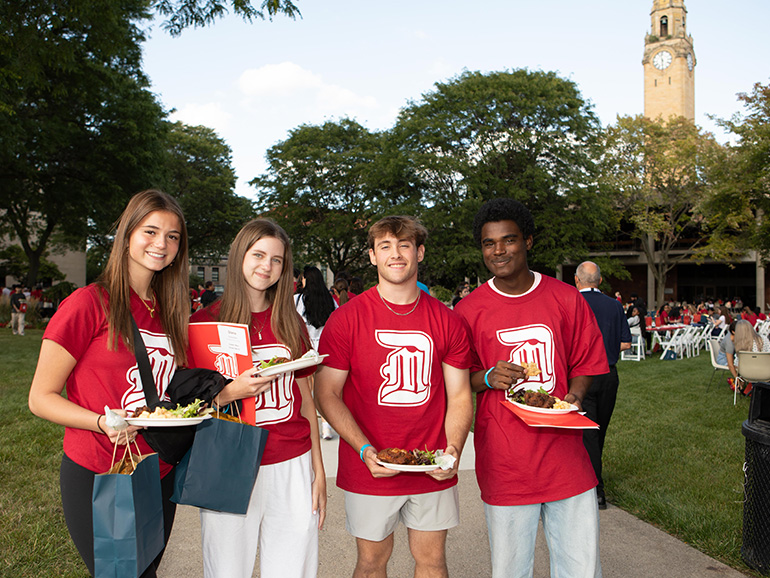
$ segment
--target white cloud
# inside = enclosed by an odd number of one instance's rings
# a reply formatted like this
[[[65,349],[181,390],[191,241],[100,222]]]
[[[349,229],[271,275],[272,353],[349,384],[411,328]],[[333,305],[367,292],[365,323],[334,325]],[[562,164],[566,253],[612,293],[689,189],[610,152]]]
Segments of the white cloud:
[[[290,62],[285,62],[278,64],[269,64],[256,69],[249,69],[242,73],[239,79],[239,86],[242,92],[248,96],[256,96],[260,97],[269,96],[291,95],[303,90],[320,88],[323,84],[320,76],[304,69],[298,65]]]
[[[181,121],[186,124],[195,126],[200,125],[206,126],[214,129],[217,133],[222,134],[229,126],[232,115],[224,110],[221,103],[217,102],[198,104],[192,103],[182,106],[170,115],[171,120],[176,121]]]
[[[291,62],[285,62],[278,64],[269,64],[256,69],[250,69],[243,72],[238,81],[239,88],[246,97],[254,100],[259,107],[276,108],[285,108],[289,106],[296,111],[303,110],[312,117],[319,118],[344,115],[353,116],[365,115],[379,106],[378,100],[372,96],[360,95],[348,88],[325,82],[322,77]]]

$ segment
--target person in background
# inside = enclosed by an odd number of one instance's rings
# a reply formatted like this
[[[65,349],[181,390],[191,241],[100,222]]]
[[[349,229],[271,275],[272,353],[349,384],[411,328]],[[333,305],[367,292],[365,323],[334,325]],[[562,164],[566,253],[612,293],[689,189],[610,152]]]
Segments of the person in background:
[[[297,311],[305,321],[313,349],[318,350],[320,338],[325,324],[332,312],[338,307],[327,288],[320,270],[316,267],[310,266],[304,268],[304,277],[305,283],[302,293],[293,295]],[[328,440],[333,438],[333,430],[327,421],[321,416],[321,437]],[[311,393],[314,389],[313,375],[309,376]]]
[[[364,286],[363,281],[360,277],[354,276],[350,278],[349,287],[349,299],[364,292]]]
[[[732,318],[727,308],[723,305],[717,305],[712,316],[712,322],[714,327],[711,333],[712,336],[719,336],[724,328],[732,323]]]
[[[465,321],[470,335],[472,355],[471,387],[477,393],[475,429],[476,469],[489,533],[493,578],[532,576],[538,523],[541,519],[548,544],[552,576],[600,577],[599,542],[599,513],[595,488],[597,482],[580,430],[529,427],[502,404],[512,384],[522,384],[529,390],[543,390],[580,408],[594,376],[609,373],[601,332],[587,302],[574,287],[529,269],[527,255],[532,248],[535,230],[534,217],[524,205],[510,198],[499,198],[484,203],[473,219],[473,238],[480,249],[485,266],[495,276],[458,303],[456,311]],[[523,364],[535,363],[536,372],[525,371]]]
[[[746,320],[750,323],[753,328],[757,324],[758,318],[757,314],[748,306],[744,306],[741,315],[741,319]]]
[[[62,302],[46,328],[29,395],[29,407],[35,415],[65,427],[60,477],[62,506],[68,530],[89,572],[94,575],[94,553],[92,515],[92,492],[95,475],[106,472],[112,464],[114,446],[126,444],[126,436],[108,427],[104,413],[105,405],[122,415],[146,405],[143,389],[138,373],[131,319],[135,320],[148,352],[159,396],[163,399],[176,367],[185,363],[189,314],[187,232],[181,208],[175,199],[157,190],[147,190],[132,197],[118,221],[107,266],[96,282],[74,292]],[[172,466],[160,462],[165,541],[170,536],[176,505],[170,501],[174,478]],[[153,453],[134,426],[128,426],[128,439],[137,443],[142,453]],[[162,552],[141,577],[155,577]]]
[[[575,285],[586,300],[594,313],[602,335],[609,369],[609,373],[594,376],[592,383],[582,403],[587,417],[599,425],[599,429],[583,429],[583,441],[592,463],[598,482],[596,489],[598,507],[601,511],[607,507],[602,474],[602,455],[607,431],[616,403],[619,381],[616,365],[619,360],[620,352],[631,348],[631,334],[628,322],[620,302],[603,294],[598,288],[602,280],[600,269],[595,263],[587,261],[578,265],[575,276]]]
[[[770,351],[770,340],[759,335],[754,329],[750,322],[746,320],[739,320],[735,322],[734,338],[734,351],[766,352]]]
[[[295,295],[302,292],[304,288],[304,280],[302,272],[296,267],[293,268],[294,286],[294,293]]]
[[[759,320],[764,321],[767,319],[766,315],[764,314],[759,306],[754,307],[754,312]]]
[[[464,282],[459,284],[455,291],[452,301],[452,308],[454,308],[461,299],[468,296],[470,293],[470,286],[468,282]]]
[[[22,290],[21,285],[14,285],[14,291],[11,295],[10,299],[11,309],[11,320],[12,334],[17,335],[24,336],[25,332],[25,319],[27,308],[27,299]]]
[[[718,365],[727,365],[729,370],[733,377],[733,379],[737,378],[737,370],[735,360],[735,351],[734,342],[736,323],[734,320],[728,327],[728,331],[720,341],[716,360]]]
[[[242,515],[201,509],[204,578],[248,578],[252,576],[258,550],[260,555],[260,577],[265,578],[315,578],[318,567],[318,535],[326,516],[326,480],[321,453],[316,410],[307,378],[314,368],[229,383],[214,400],[220,407],[244,398],[255,398],[256,425],[270,432],[246,515]],[[193,315],[192,322],[219,321],[249,325],[253,360],[256,364],[277,357],[297,359],[309,349],[310,343],[304,323],[296,311],[293,296],[293,263],[289,238],[280,226],[268,219],[256,219],[246,224],[236,235],[229,252],[226,287],[220,300]]]
[[[343,278],[337,278],[334,283],[331,289],[331,293],[334,299],[338,306],[343,305],[348,302],[349,298],[348,289],[348,282]]]
[[[203,308],[207,307],[217,300],[217,295],[214,289],[214,285],[212,281],[207,281],[205,284],[205,288],[203,292],[200,296],[200,303]]]
[[[415,577],[448,577],[446,562],[446,531],[459,523],[457,476],[459,460],[472,420],[472,402],[468,379],[469,350],[461,320],[444,304],[417,288],[418,263],[423,260],[427,230],[413,217],[395,216],[382,219],[370,227],[368,238],[370,262],[377,268],[378,284],[332,313],[321,336],[320,353],[329,355],[316,377],[316,395],[322,413],[341,435],[337,484],[344,492],[348,531],[356,538],[357,555],[354,577],[384,577],[393,548],[393,533],[400,520],[407,526],[410,550],[415,561]],[[427,472],[398,472],[377,463],[378,451],[388,448],[441,450],[458,459],[450,469],[437,469]]]

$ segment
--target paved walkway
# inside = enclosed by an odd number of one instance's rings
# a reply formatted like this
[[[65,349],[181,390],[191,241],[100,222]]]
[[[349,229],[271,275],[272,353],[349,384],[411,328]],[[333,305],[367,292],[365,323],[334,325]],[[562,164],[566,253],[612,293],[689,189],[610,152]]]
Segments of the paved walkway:
[[[604,578],[741,578],[745,576],[616,507],[609,505],[607,510],[600,512],[600,546]],[[490,555],[482,504],[474,473],[473,441],[471,436],[461,461],[459,477],[459,490],[461,509],[461,524],[448,532],[447,551],[450,576],[462,578],[491,577]],[[355,541],[345,530],[343,495],[335,485],[338,439],[322,441],[329,494],[326,523],[320,538],[319,578],[343,578],[351,576],[355,563]],[[202,576],[199,515],[196,508],[184,506],[178,508],[174,529],[159,574],[163,578],[196,578]],[[408,548],[405,528],[401,525],[396,533],[396,540],[388,575],[392,578],[410,578],[413,574],[413,566]],[[549,578],[548,554],[541,530],[536,550],[534,578]],[[255,569],[254,577],[260,576]]]

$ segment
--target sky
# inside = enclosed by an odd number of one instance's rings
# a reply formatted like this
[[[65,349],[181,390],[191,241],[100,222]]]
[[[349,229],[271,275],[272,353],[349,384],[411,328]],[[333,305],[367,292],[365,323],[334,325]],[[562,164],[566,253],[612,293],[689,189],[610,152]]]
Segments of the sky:
[[[399,110],[432,90],[435,83],[451,80],[466,70],[488,72],[518,69],[552,71],[576,83],[584,99],[590,102],[603,125],[613,124],[618,116],[643,113],[643,55],[645,34],[650,31],[652,0],[541,0],[524,2],[520,0],[394,0],[378,2],[367,0],[294,0],[303,16],[295,20],[282,16],[250,24],[230,15],[205,28],[187,30],[174,39],[155,22],[144,47],[144,68],[159,99],[174,120],[213,128],[232,148],[238,194],[253,198],[255,191],[247,182],[267,171],[265,152],[288,137],[291,130],[303,124],[317,125],[349,116],[373,132],[393,127]],[[735,94],[751,91],[753,84],[770,82],[769,0],[686,0],[688,33],[693,37],[695,57],[695,122],[723,142],[729,138],[707,115],[725,119],[743,110]]]

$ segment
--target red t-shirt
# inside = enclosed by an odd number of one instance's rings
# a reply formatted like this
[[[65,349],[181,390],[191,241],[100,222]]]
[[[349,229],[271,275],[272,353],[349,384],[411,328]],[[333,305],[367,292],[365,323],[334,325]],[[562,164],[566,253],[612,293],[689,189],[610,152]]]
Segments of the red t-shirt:
[[[594,316],[586,301],[575,288],[550,277],[536,273],[535,285],[524,295],[512,296],[498,291],[490,280],[458,303],[455,310],[466,322],[471,336],[472,372],[493,367],[499,359],[520,364],[535,361],[542,373],[530,380],[532,390],[542,388],[562,400],[568,392],[568,379],[577,376],[605,374],[609,371],[603,340]],[[529,427],[501,404],[506,396],[501,389],[478,392],[474,438],[476,454],[476,472],[484,503],[502,506],[532,504],[560,500],[580,494],[595,486],[597,481],[582,439],[582,430]]]
[[[109,303],[105,292],[94,284],[77,290],[63,301],[47,326],[44,337],[64,347],[78,362],[66,382],[66,394],[69,401],[103,415],[105,405],[113,409],[120,408],[131,411],[146,404],[136,359],[120,340],[116,352],[107,348],[108,323],[99,299],[99,291],[105,295],[105,303]],[[159,397],[166,400],[165,391],[176,370],[176,363],[170,341],[162,329],[157,308],[154,317],[150,317],[149,312],[135,293],[131,290],[130,307],[146,347]],[[66,427],[64,438],[64,453],[77,463],[96,473],[103,473],[109,469],[112,461],[113,445],[105,435],[87,430]],[[143,454],[154,452],[139,435],[136,440]],[[161,475],[168,473],[172,467],[161,461]]]
[[[444,426],[446,399],[442,362],[463,370],[470,366],[469,347],[460,319],[438,300],[421,292],[420,301],[411,313],[400,316],[387,309],[375,286],[333,312],[326,324],[320,340],[319,352],[330,356],[324,360],[324,365],[349,372],[343,391],[343,400],[369,441],[377,451],[390,447],[408,449],[444,449],[447,443]],[[372,495],[401,495],[425,493],[445,489],[458,483],[456,477],[443,481],[437,481],[423,473],[402,473],[394,477],[375,479],[361,460],[357,449],[340,442],[337,486],[348,491]],[[405,314],[413,308],[413,304],[403,305],[389,304],[394,311]]]
[[[301,392],[293,372],[276,375],[270,390],[256,397],[256,425],[267,430],[269,434],[261,463],[266,465],[282,462],[300,456],[311,449],[310,424],[300,412],[302,400]],[[270,327],[271,306],[266,311],[251,314],[250,334],[252,357],[255,363],[272,359],[277,356],[290,359],[300,357],[305,351],[295,355],[283,344],[278,342]],[[218,321],[220,301],[216,301],[212,305],[193,314],[190,322],[205,322]],[[297,377],[305,377],[315,372],[315,366],[295,373]],[[297,315],[303,331],[307,331],[301,318]]]

